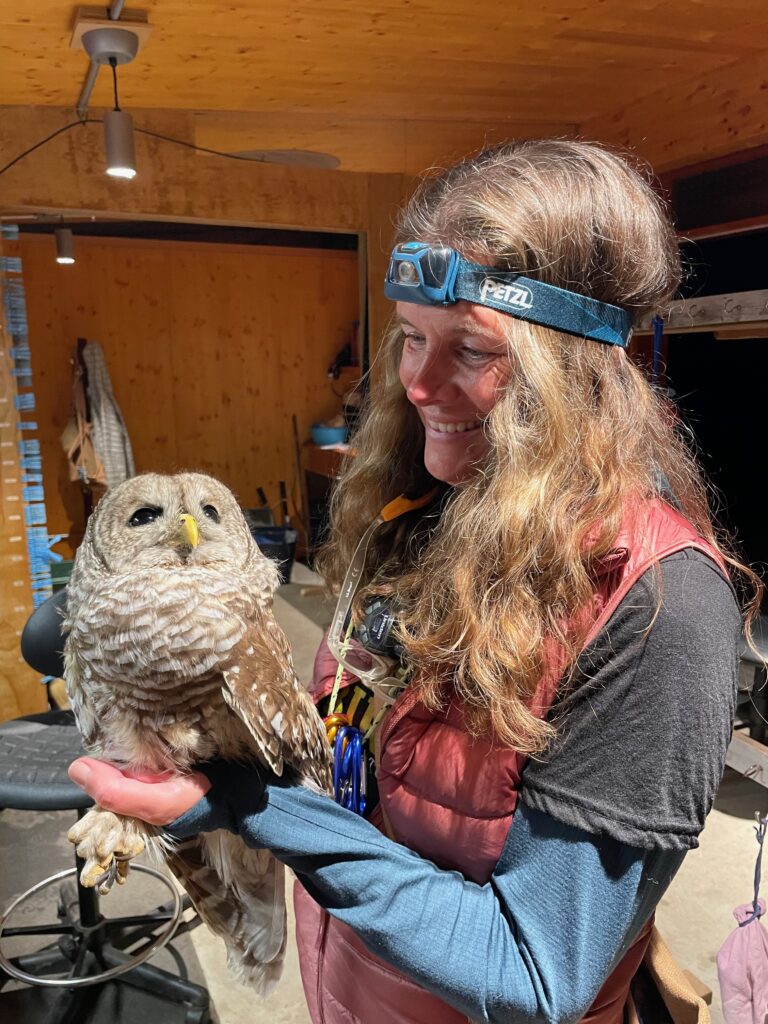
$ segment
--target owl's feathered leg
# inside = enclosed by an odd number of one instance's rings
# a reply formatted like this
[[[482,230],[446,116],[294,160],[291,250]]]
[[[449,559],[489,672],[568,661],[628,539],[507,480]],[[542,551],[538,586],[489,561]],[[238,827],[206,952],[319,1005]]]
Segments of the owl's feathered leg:
[[[202,920],[224,940],[227,950],[228,965],[241,982],[265,996],[275,985],[281,976],[287,939],[284,868],[268,851],[250,849],[238,837],[223,831],[216,831],[179,844],[167,854],[167,864],[183,885]]]
[[[143,851],[150,837],[148,827],[141,822],[95,806],[88,811],[68,832],[68,839],[75,845],[78,856],[84,860],[85,864],[80,876],[81,883],[86,887],[96,887],[101,895],[106,895],[114,883],[123,884],[128,873],[130,860]]]

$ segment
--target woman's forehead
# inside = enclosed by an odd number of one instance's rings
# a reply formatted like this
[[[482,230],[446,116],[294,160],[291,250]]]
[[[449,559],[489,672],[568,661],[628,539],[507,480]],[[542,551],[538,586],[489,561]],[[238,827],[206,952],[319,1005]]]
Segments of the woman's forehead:
[[[398,323],[410,325],[422,331],[459,332],[470,334],[481,334],[489,338],[506,342],[510,317],[487,307],[463,301],[460,301],[450,306],[425,306],[412,303],[398,302],[396,306]]]

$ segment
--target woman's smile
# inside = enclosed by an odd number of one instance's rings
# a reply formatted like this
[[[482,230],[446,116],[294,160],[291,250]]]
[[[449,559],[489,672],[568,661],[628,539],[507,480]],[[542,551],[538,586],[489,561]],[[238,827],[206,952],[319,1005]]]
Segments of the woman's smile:
[[[430,419],[427,419],[424,424],[430,429],[439,433],[463,433],[479,429],[481,423],[476,420],[464,422],[443,422]]]

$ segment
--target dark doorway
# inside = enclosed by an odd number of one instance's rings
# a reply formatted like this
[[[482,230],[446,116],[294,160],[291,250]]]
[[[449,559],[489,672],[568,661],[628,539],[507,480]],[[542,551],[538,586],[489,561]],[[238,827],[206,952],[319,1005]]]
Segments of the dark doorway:
[[[765,499],[768,470],[766,443],[768,416],[768,339],[716,340],[712,334],[685,334],[670,337],[668,353],[668,384],[673,388],[681,415],[698,440],[703,468],[719,493],[719,521],[733,533],[747,562],[768,563],[768,504]]]

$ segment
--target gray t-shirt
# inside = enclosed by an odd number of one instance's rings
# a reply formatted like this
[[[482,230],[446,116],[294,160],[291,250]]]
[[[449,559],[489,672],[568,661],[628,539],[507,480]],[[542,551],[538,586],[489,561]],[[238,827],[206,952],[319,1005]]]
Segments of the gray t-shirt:
[[[560,821],[593,834],[604,834],[635,847],[683,850],[695,847],[722,777],[735,707],[740,617],[733,590],[712,561],[691,548],[661,560],[661,574],[650,570],[634,585],[599,636],[580,656],[571,685],[558,695],[549,716],[559,731],[552,747],[543,758],[529,761],[524,772],[522,798],[526,804]],[[663,602],[649,631],[658,603],[659,585]]]

